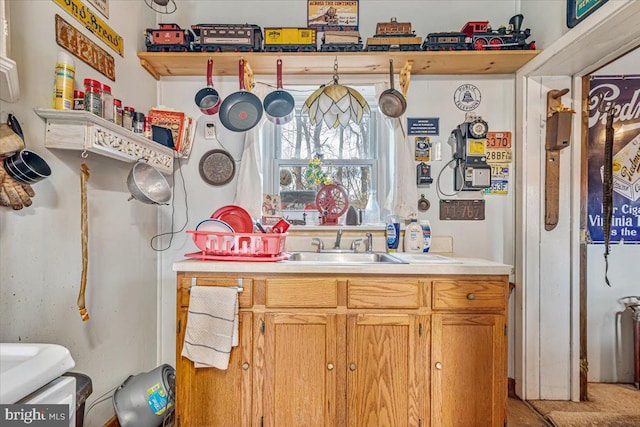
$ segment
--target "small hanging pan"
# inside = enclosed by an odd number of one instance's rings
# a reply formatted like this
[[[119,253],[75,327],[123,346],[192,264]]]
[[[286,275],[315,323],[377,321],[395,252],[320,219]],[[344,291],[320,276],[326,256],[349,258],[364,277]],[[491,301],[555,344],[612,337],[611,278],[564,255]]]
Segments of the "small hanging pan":
[[[282,60],[277,58],[277,89],[266,96],[263,103],[264,107],[264,111],[268,120],[276,124],[285,124],[293,120],[295,103],[293,96],[289,93],[283,90],[282,77]]]
[[[221,103],[221,99],[218,92],[213,87],[212,75],[213,69],[213,61],[209,57],[207,65],[207,87],[199,90],[195,96],[195,103],[202,112],[203,114],[212,115],[218,113]]]
[[[390,89],[385,90],[380,96],[379,103],[380,110],[388,117],[393,118],[398,118],[405,112],[407,107],[406,100],[400,92],[394,89],[393,59],[390,59]]]
[[[239,76],[240,90],[225,98],[220,107],[219,115],[221,122],[225,128],[235,132],[242,132],[250,130],[259,123],[263,113],[263,105],[259,98],[254,94],[245,90],[244,75],[244,60],[240,58],[239,65]]]

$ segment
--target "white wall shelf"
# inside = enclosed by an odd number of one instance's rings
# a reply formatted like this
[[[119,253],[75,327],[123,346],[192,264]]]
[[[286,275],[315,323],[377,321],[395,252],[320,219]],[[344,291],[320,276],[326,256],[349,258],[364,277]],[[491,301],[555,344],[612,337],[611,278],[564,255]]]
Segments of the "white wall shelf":
[[[160,144],[86,111],[43,109],[35,109],[36,114],[46,121],[45,147],[62,149],[83,150],[131,163],[141,160],[146,161],[163,173],[168,174],[173,173],[174,150]]]

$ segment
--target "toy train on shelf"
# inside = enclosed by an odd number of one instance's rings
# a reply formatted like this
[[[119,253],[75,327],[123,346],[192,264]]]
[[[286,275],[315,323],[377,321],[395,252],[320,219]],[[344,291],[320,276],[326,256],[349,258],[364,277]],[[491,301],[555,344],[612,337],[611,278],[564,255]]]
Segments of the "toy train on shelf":
[[[522,30],[523,15],[519,14],[510,18],[508,27],[501,27],[497,30],[492,30],[487,21],[468,21],[460,32],[444,32],[428,34],[423,41],[412,29],[411,23],[399,22],[393,17],[389,22],[377,23],[376,34],[368,38],[364,47],[358,31],[325,31],[321,41],[320,51],[326,52],[393,51],[413,51],[476,50],[535,50],[535,42],[526,42],[530,35],[530,29]],[[176,24],[159,24],[159,29],[147,29],[145,33],[145,43],[148,52],[317,52],[317,30],[313,28],[281,27],[265,27],[264,31],[256,24],[199,24],[183,30]]]

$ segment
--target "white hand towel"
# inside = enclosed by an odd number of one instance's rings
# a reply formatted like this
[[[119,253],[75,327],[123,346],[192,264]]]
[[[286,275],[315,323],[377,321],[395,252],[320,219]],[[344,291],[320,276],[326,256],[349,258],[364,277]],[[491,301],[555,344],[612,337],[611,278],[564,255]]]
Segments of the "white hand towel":
[[[224,370],[228,368],[230,354],[232,347],[238,346],[238,306],[237,289],[233,287],[193,286],[190,292],[190,300],[184,341],[181,355],[193,361],[196,368],[213,367]]]

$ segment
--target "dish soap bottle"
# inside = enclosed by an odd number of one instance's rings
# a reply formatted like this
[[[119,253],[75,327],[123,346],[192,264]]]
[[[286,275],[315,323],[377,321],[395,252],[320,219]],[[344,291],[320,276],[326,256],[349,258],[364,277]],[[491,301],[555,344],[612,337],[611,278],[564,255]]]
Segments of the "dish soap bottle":
[[[395,222],[394,218],[391,216],[389,216],[388,221],[386,228],[387,252],[397,252],[397,247],[398,249],[400,235],[399,231],[400,231],[399,223]]]
[[[421,220],[420,225],[421,225],[423,242],[423,252],[425,253],[429,252],[430,247],[431,235],[431,229],[429,220]]]
[[[423,253],[423,231],[421,225],[418,224],[416,216],[412,215],[410,220],[410,224],[406,226],[404,237],[404,252],[413,253]]]

